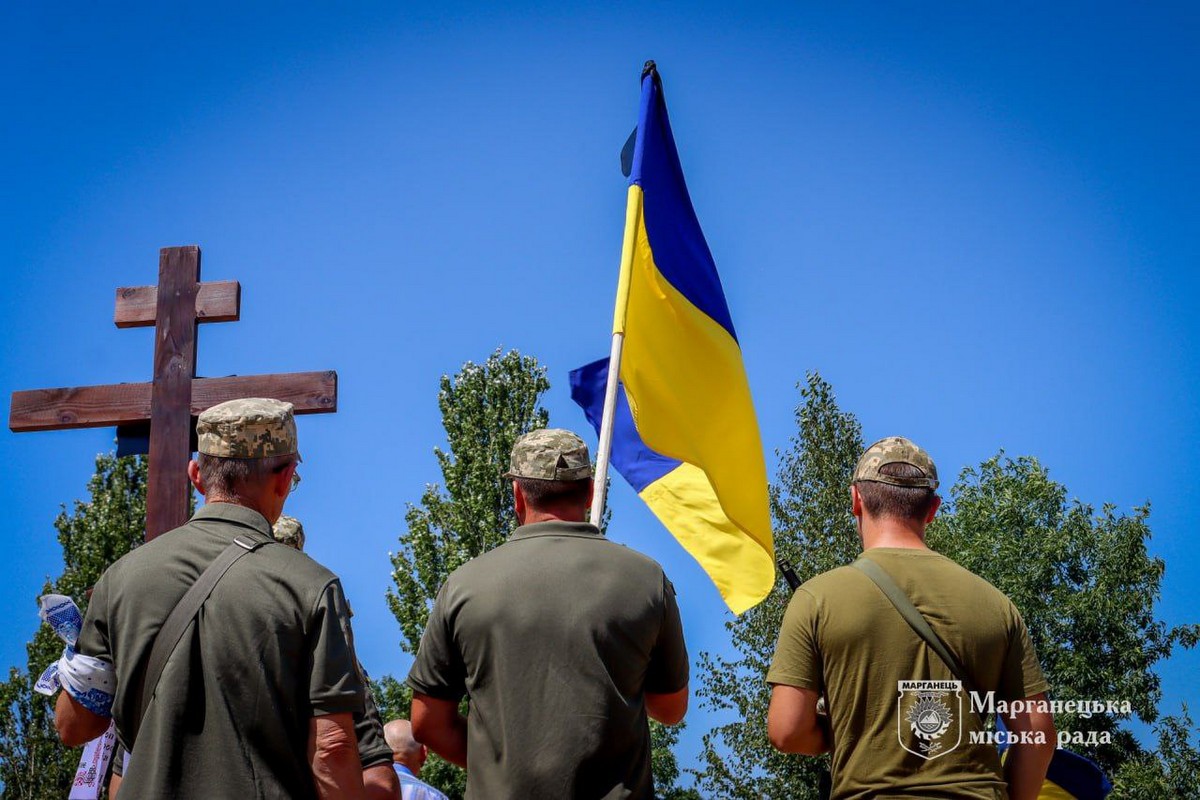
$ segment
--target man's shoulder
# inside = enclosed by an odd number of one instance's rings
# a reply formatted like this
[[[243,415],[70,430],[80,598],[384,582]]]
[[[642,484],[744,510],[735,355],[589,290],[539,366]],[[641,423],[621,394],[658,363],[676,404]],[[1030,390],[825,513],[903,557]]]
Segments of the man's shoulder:
[[[339,579],[335,573],[308,554],[283,544],[275,542],[264,546],[255,551],[263,556],[262,564],[264,568],[276,567],[284,571],[283,574],[293,580],[307,584],[323,587],[329,583]]]
[[[845,590],[848,584],[852,586],[861,574],[854,568],[849,565],[844,565],[819,574],[803,583],[797,591],[806,593],[813,598],[819,601]]]

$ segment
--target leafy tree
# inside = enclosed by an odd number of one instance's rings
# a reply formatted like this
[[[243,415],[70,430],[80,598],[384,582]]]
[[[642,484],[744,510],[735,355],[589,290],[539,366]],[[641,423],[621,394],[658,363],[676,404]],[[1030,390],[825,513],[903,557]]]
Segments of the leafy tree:
[[[523,433],[548,426],[549,414],[540,404],[542,394],[550,388],[545,369],[534,358],[497,350],[481,366],[468,361],[454,377],[441,377],[438,401],[449,449],[434,448],[445,486],[427,485],[418,505],[408,504],[405,517],[408,530],[400,536],[400,549],[391,556],[395,591],[387,591],[387,601],[400,626],[404,651],[416,653],[436,593],[449,574],[468,560],[503,543],[516,525],[511,485],[499,477],[505,471],[513,444]]]
[[[1156,727],[1158,745],[1156,753],[1139,755],[1121,765],[1113,782],[1114,790],[1110,800],[1158,800],[1162,798],[1181,798],[1194,796],[1200,784],[1200,731],[1194,725],[1185,705],[1179,716],[1165,716]]]
[[[1171,654],[1177,644],[1194,645],[1200,632],[1196,624],[1169,628],[1154,615],[1166,564],[1147,553],[1149,506],[1142,506],[1125,515],[1106,503],[1099,511],[1081,501],[1067,499],[1067,488],[1051,479],[1047,471],[1034,457],[1008,458],[1002,452],[974,468],[965,469],[950,492],[949,511],[940,515],[928,532],[929,545],[989,581],[1011,598],[1023,615],[1055,700],[1128,700],[1133,713],[1146,722],[1155,721],[1161,692],[1154,665]],[[1096,760],[1112,776],[1123,762],[1140,757],[1143,750],[1118,717],[1106,714],[1090,715],[1058,714],[1055,722],[1062,732],[1106,732],[1114,738],[1111,745],[1071,748]]]
[[[733,721],[718,726],[704,736],[703,770],[696,773],[705,796],[745,800],[764,798],[793,798],[807,800],[817,797],[817,775],[825,760],[800,758],[776,752],[768,742],[765,722],[770,693],[764,679],[774,651],[775,640],[792,590],[781,577],[770,595],[758,606],[726,623],[738,656],[731,659],[707,653],[702,655],[700,696],[708,708],[731,713]],[[853,466],[863,447],[860,426],[852,414],[840,411],[830,385],[814,372],[800,388],[801,402],[795,413],[798,430],[786,452],[778,453],[781,467],[769,493],[777,558],[791,562],[801,582],[853,560],[860,550],[856,530],[848,508],[848,488]]]
[[[1133,715],[1153,723],[1161,692],[1154,666],[1180,645],[1192,647],[1200,636],[1195,624],[1168,628],[1154,614],[1166,565],[1147,553],[1149,506],[1122,515],[1110,504],[1099,509],[1069,498],[1065,489],[1033,458],[1008,459],[1002,453],[962,473],[928,535],[929,545],[985,578],[1011,597],[1023,615],[1056,699],[1129,700]],[[818,760],[777,754],[766,739],[765,722],[769,693],[764,680],[789,594],[781,581],[763,604],[728,624],[738,659],[704,656],[701,694],[710,708],[732,712],[735,720],[706,734],[700,783],[708,795],[726,798],[814,798]],[[797,410],[798,433],[782,458],[771,496],[777,551],[794,564],[801,580],[853,560],[860,548],[848,506],[847,485],[863,444],[855,417],[839,409],[828,384],[812,373],[802,391],[803,402]],[[1097,760],[1118,785],[1113,798],[1188,796],[1166,787],[1195,786],[1197,752],[1187,715],[1166,718],[1158,727],[1158,753],[1147,753],[1114,716],[1057,715],[1060,730],[1112,734],[1111,746],[1072,748]]]
[[[53,592],[73,597],[81,608],[86,608],[87,592],[109,565],[142,541],[145,519],[146,462],[144,458],[101,455],[96,458],[96,470],[88,485],[90,501],[76,501],[70,514],[64,507],[54,522],[64,559],[64,571],[57,580],[44,584],[43,593]],[[53,728],[53,699],[33,693],[33,685],[42,670],[61,655],[63,644],[47,625],[39,625],[27,648],[27,669],[11,669],[8,680],[0,684],[0,782],[3,786],[3,796],[12,800],[60,800],[68,794],[81,751],[62,747]],[[34,605],[28,608],[30,626],[37,624]]]
[[[404,651],[415,655],[436,593],[454,568],[504,542],[517,525],[510,482],[499,478],[506,469],[513,444],[523,433],[548,426],[549,414],[541,405],[541,396],[550,388],[545,369],[533,357],[497,350],[482,364],[466,362],[457,374],[441,378],[438,402],[449,448],[434,448],[445,486],[428,485],[418,505],[408,505],[405,516],[407,531],[400,536],[400,549],[392,555],[394,591],[387,591],[387,601],[400,626]],[[680,733],[651,722],[652,763],[656,784],[669,800],[690,800],[690,794],[674,785],[680,771],[672,751]],[[411,689],[388,675],[374,685],[375,699],[386,719],[410,715]],[[466,790],[463,771],[432,755],[420,777],[456,799]]]

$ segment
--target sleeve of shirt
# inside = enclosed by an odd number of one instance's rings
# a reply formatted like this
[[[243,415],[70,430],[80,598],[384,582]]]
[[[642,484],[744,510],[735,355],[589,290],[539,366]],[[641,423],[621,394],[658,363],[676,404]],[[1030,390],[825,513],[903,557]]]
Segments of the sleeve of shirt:
[[[820,655],[817,645],[816,631],[818,610],[815,598],[802,587],[794,593],[785,612],[771,666],[766,679],[769,684],[780,684],[823,692]]]
[[[675,591],[673,586],[664,574],[662,588],[663,610],[663,623],[652,651],[643,690],[655,694],[669,694],[680,691],[689,684],[689,663]]]
[[[354,728],[358,744],[360,762],[363,769],[384,764],[390,765],[392,761],[392,752],[385,739],[381,718],[368,683],[365,689],[364,713],[354,715]]]
[[[447,582],[439,591],[422,637],[416,657],[406,682],[415,692],[441,700],[458,701],[466,694],[466,668],[460,652],[454,639],[447,613]]]
[[[318,599],[312,612],[309,638],[310,642],[311,671],[309,678],[309,701],[315,716],[339,713],[362,713],[364,706],[364,683],[357,664],[348,607],[339,581],[335,580],[328,583]]]
[[[1047,691],[1049,686],[1044,676],[1026,626],[1019,612],[1014,606],[1012,610],[1013,621],[1008,650],[1006,654],[997,694],[999,698],[1008,701],[1023,699]]]
[[[85,655],[105,660],[110,664],[115,664],[115,659],[112,653],[107,620],[108,609],[107,594],[107,583],[103,574],[94,588],[85,613],[80,633],[76,645],[76,652]]]

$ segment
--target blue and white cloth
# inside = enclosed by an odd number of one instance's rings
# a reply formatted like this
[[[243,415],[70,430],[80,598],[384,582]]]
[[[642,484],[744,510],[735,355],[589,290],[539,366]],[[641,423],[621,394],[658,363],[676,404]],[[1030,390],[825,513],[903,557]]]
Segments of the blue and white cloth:
[[[51,697],[60,687],[87,710],[99,716],[110,717],[116,689],[116,674],[112,665],[106,661],[77,653],[74,648],[82,628],[83,616],[72,598],[56,594],[47,594],[40,598],[39,615],[66,644],[62,657],[44,671],[35,684],[35,691]]]
[[[401,764],[392,763],[400,781],[402,800],[449,800],[445,794],[418,779],[408,768]]]

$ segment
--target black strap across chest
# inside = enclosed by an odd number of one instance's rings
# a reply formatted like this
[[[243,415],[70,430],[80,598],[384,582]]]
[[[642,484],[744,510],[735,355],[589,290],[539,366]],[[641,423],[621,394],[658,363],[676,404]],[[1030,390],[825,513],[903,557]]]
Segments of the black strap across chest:
[[[152,645],[142,688],[139,719],[143,717],[153,698],[164,668],[185,632],[217,584],[233,564],[248,554],[267,544],[275,543],[270,540],[256,540],[239,534],[212,562],[183,596],[169,614]]]
[[[976,693],[975,686],[961,663],[935,632],[905,592],[895,582],[886,570],[872,560],[862,557],[850,565],[864,573],[879,589],[913,630],[935,652],[970,695]],[[980,715],[981,724],[985,719]]]

